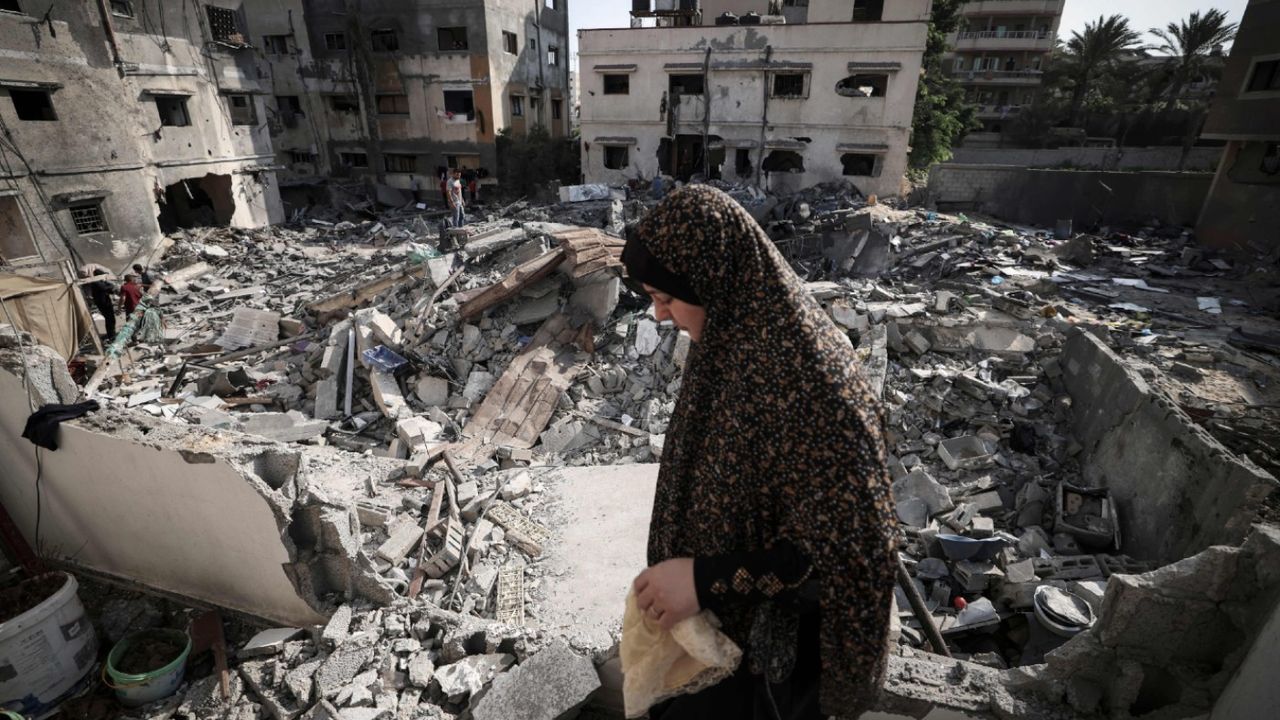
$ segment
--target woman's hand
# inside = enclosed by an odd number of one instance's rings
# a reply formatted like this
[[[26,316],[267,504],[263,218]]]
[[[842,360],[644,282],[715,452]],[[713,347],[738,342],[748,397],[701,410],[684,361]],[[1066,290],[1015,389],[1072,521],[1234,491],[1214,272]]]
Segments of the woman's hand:
[[[669,630],[680,621],[696,614],[700,610],[694,581],[693,558],[673,558],[648,568],[639,574],[633,584],[639,609],[660,625],[665,630]]]

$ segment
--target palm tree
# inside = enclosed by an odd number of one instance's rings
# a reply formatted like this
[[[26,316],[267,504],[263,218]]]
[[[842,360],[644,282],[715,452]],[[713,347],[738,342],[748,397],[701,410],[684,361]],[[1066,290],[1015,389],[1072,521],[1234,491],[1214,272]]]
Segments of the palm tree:
[[[1151,49],[1177,59],[1168,72],[1168,84],[1165,89],[1166,99],[1166,108],[1170,108],[1177,100],[1184,86],[1203,73],[1208,64],[1208,59],[1216,46],[1226,45],[1234,38],[1237,27],[1236,23],[1228,23],[1226,13],[1217,9],[1210,9],[1202,16],[1199,11],[1193,11],[1188,18],[1177,23],[1169,22],[1164,29],[1153,28],[1149,31],[1162,42]]]
[[[1135,49],[1139,42],[1140,35],[1129,27],[1128,19],[1118,14],[1105,17],[1100,16],[1097,21],[1086,24],[1083,32],[1073,32],[1071,37],[1066,43],[1066,56],[1067,66],[1065,73],[1073,82],[1068,118],[1068,125],[1075,125],[1082,104],[1093,82],[1107,71],[1128,51]]]

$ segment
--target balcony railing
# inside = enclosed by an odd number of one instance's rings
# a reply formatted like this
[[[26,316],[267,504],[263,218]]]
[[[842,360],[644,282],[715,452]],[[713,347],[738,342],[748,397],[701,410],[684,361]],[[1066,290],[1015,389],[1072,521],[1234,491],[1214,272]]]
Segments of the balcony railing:
[[[977,115],[989,117],[1009,117],[1017,114],[1023,109],[1024,105],[999,105],[990,104],[986,105],[977,105],[976,108]]]
[[[975,39],[1048,39],[1052,34],[1048,31],[1029,30],[1025,31],[1008,31],[990,30],[988,31],[967,31],[958,33],[958,38],[962,40]]]
[[[971,80],[994,79],[1040,79],[1044,71],[1033,69],[1003,70],[990,70],[956,69],[951,73],[958,78]]]

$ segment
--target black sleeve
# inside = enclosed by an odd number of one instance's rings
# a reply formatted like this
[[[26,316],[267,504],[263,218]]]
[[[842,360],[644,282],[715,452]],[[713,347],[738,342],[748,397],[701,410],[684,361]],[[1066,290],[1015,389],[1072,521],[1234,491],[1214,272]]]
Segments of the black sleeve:
[[[745,603],[753,604],[789,595],[808,579],[812,570],[811,561],[791,541],[783,540],[766,550],[698,557],[694,559],[694,582],[699,604],[702,609],[718,610],[730,605]]]

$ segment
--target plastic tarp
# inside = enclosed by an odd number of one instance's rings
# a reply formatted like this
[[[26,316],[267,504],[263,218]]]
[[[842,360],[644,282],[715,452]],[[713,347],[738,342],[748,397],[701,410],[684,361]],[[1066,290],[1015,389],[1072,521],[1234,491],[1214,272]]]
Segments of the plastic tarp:
[[[0,298],[3,302],[3,308],[0,312],[0,322],[13,324],[19,329],[27,331],[40,343],[54,349],[65,358],[72,358],[78,352],[82,328],[79,320],[75,299],[71,293],[80,291],[60,280],[0,273]]]

